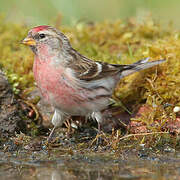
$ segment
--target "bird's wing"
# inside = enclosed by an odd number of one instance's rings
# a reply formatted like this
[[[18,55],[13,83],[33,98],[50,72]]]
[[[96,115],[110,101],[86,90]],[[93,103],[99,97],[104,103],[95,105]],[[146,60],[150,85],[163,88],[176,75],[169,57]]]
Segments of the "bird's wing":
[[[93,80],[97,80],[108,77],[112,76],[119,75],[119,78],[121,78],[129,75],[135,72],[152,67],[156,65],[160,64],[166,60],[160,60],[149,62],[148,63],[149,58],[143,59],[138,61],[134,63],[129,65],[109,64],[104,62],[94,61],[91,60],[83,56],[77,52],[74,55],[74,61],[69,65],[71,69],[73,69],[76,75],[76,77],[80,79],[81,80],[89,81]]]
[[[75,60],[67,66],[70,68],[75,72],[76,77],[80,79],[81,80],[89,81],[94,80],[96,80],[116,75],[120,70],[120,66],[124,67],[122,66],[124,65],[116,65],[105,63],[106,62],[93,61],[79,54],[78,53],[78,57],[76,53],[76,60]]]

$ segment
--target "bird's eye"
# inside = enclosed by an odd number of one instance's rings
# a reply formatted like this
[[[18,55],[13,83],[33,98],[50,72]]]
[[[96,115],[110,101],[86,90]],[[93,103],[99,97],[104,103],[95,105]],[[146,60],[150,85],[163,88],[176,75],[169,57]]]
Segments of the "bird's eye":
[[[39,34],[39,38],[42,39],[46,37],[45,34],[41,33],[43,34]]]

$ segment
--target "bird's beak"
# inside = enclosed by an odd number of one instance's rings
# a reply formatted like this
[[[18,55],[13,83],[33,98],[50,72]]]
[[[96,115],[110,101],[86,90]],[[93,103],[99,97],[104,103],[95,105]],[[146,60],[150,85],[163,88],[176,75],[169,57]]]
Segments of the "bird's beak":
[[[21,43],[29,46],[35,46],[36,44],[35,40],[31,38],[27,37],[23,40],[22,41]]]

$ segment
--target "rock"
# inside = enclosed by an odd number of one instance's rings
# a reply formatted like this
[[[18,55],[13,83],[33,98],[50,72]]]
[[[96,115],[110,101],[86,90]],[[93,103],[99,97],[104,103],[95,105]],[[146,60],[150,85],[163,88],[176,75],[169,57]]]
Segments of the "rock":
[[[9,83],[3,72],[0,69],[0,138],[10,137],[11,136],[15,135],[16,131],[17,133],[21,132],[25,133],[26,131],[26,123],[23,117],[23,114],[20,103],[15,97],[13,93],[12,88]]]

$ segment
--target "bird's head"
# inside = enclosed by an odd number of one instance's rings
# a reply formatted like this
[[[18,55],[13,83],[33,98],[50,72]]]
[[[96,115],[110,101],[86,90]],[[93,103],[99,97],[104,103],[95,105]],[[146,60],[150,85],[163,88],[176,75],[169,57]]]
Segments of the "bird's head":
[[[33,28],[29,31],[27,37],[21,42],[24,44],[29,46],[35,54],[42,54],[46,52],[46,53],[48,52],[49,54],[59,52],[57,53],[65,51],[71,47],[69,41],[65,35],[56,29],[50,26],[42,25],[44,26],[38,26]]]

